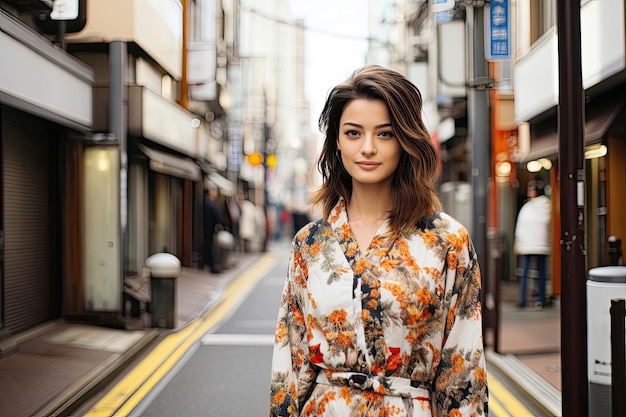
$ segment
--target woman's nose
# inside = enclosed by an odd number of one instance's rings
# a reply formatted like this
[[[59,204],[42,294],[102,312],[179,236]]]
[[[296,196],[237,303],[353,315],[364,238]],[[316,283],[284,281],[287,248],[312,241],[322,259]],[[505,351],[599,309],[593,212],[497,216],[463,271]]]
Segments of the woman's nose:
[[[376,150],[373,138],[369,135],[366,135],[364,138],[361,149],[361,154],[366,155],[374,155],[376,152]]]

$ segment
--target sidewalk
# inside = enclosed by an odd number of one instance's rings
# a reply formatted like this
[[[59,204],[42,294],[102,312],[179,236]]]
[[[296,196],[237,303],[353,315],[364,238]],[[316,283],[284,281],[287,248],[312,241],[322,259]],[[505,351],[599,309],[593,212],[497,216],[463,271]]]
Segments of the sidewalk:
[[[176,329],[162,329],[121,330],[61,321],[44,324],[32,330],[0,342],[0,415],[14,417],[64,415],[92,389],[109,380],[130,360],[147,350],[151,350],[166,335],[181,329],[196,317],[201,316],[219,300],[224,289],[232,280],[254,264],[262,253],[238,254],[236,265],[220,274],[213,274],[183,267],[181,276],[177,280]],[[495,366],[535,397],[549,410],[558,408],[560,414],[560,323],[558,302],[554,307],[538,310],[531,307],[521,310],[514,307],[517,284],[503,283],[499,353],[487,351],[488,366]]]
[[[92,389],[112,378],[125,364],[146,349],[150,349],[169,333],[180,330],[189,322],[205,313],[221,296],[222,291],[229,283],[257,260],[261,253],[236,254],[237,260],[234,266],[219,274],[199,271],[194,268],[182,268],[181,276],[176,280],[176,329],[161,329],[121,330],[71,322],[61,320],[44,324],[28,331],[1,341],[0,347],[0,416],[14,417],[64,415]]]
[[[556,299],[553,306],[541,309],[529,305],[522,309],[516,306],[519,288],[518,282],[500,282],[500,311],[499,352],[493,350],[494,343],[492,332],[487,335],[488,348],[487,355],[488,367],[495,367],[525,391],[554,416],[561,416],[561,398],[560,307],[559,297]]]

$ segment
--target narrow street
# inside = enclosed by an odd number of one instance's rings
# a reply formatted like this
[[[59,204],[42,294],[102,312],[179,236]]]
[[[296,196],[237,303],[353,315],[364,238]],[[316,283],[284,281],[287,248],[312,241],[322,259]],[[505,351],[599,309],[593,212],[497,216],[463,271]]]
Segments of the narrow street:
[[[175,415],[192,416],[222,416],[226,415],[259,416],[267,415],[269,408],[269,375],[271,363],[273,336],[279,300],[287,269],[288,251],[288,241],[282,241],[271,246],[272,266],[264,269],[253,265],[242,274],[246,280],[238,285],[236,276],[233,281],[237,294],[231,296],[230,303],[224,302],[228,308],[216,309],[204,317],[203,323],[215,323],[204,333],[176,360],[148,372],[158,380],[136,388],[132,397],[119,407],[115,415],[128,411],[132,416],[163,417]],[[488,355],[488,374],[490,390],[490,416],[502,417],[551,416],[520,388],[519,382],[524,376],[506,375],[490,363]],[[102,410],[118,407],[107,404],[107,398],[119,401],[119,395],[115,392],[124,392],[124,378],[120,378],[117,383],[107,386],[107,392],[98,393],[99,405],[94,408]],[[125,370],[126,380],[132,375],[131,370]],[[85,415],[91,416],[100,415],[92,410]],[[139,368],[146,366],[136,362],[132,366]],[[123,406],[134,404],[129,410]]]

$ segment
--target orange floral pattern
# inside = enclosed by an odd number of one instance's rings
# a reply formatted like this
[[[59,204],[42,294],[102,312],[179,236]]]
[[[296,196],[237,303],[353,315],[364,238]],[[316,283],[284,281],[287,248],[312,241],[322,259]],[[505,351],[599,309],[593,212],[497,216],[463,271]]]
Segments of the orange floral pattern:
[[[387,224],[382,225],[368,248],[359,248],[347,220],[344,201],[340,201],[327,220],[313,222],[299,232],[292,242],[290,264],[280,303],[272,366],[270,416],[316,416],[320,417],[385,416],[414,417],[487,416],[488,394],[482,336],[480,294],[480,273],[474,248],[465,228],[445,213],[439,213],[418,225],[414,233],[391,241]]]

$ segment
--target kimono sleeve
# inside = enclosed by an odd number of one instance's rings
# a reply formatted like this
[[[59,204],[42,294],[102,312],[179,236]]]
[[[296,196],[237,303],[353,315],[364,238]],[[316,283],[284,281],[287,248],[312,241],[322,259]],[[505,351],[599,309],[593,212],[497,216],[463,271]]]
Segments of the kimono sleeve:
[[[432,401],[433,415],[438,417],[449,416],[459,417],[464,416],[486,416],[488,412],[488,396],[483,339],[482,334],[481,279],[477,256],[466,230],[462,228],[458,235],[451,235],[451,247],[448,253],[447,265],[448,283],[452,283],[450,304],[445,323],[440,362],[433,383],[433,396]]]
[[[300,410],[307,398],[314,384],[316,376],[316,367],[309,363],[306,325],[303,307],[306,294],[306,270],[296,244],[293,244],[291,253],[288,276],[285,283],[280,301],[271,371],[270,416],[275,417],[298,416]]]

